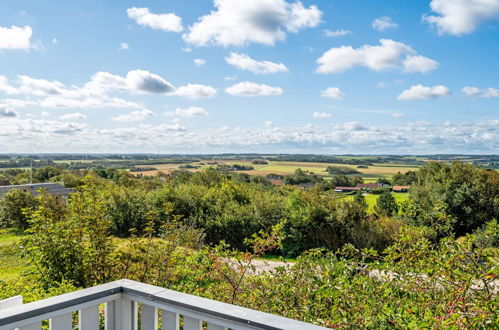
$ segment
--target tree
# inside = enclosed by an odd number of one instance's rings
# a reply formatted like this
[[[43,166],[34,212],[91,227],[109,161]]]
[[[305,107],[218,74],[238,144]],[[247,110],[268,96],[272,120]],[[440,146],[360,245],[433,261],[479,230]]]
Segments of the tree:
[[[483,225],[490,220],[499,218],[499,172],[492,170],[486,170],[473,165],[454,162],[450,165],[433,162],[422,167],[417,174],[417,182],[412,186],[410,194],[413,207],[410,217],[418,224],[431,226],[439,216],[439,212],[443,212],[447,216],[453,219],[452,231],[459,236],[469,233]]]
[[[389,192],[384,192],[377,198],[375,208],[375,212],[380,215],[387,216],[391,216],[398,213],[399,207],[395,199],[391,193]]]
[[[25,212],[36,208],[38,204],[36,198],[27,191],[22,189],[14,189],[6,193],[0,201],[0,227],[15,227],[21,229],[25,229],[29,227],[28,217]]]
[[[354,202],[355,202],[364,208],[367,213],[368,205],[364,196],[362,192],[360,191],[359,191],[355,194],[354,198]]]

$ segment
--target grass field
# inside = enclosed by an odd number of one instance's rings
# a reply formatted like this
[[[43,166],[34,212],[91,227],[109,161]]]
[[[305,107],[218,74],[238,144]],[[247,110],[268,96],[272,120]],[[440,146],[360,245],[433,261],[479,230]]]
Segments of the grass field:
[[[368,209],[369,213],[374,211],[374,206],[379,195],[372,194],[368,194],[364,196],[368,205]],[[409,194],[407,193],[392,193],[392,194],[395,198],[398,204],[399,203],[409,200]],[[353,195],[349,195],[345,198],[353,200],[354,196]]]
[[[375,164],[365,169],[358,169],[356,165],[329,163],[297,162],[273,161],[269,161],[269,164],[254,164],[250,161],[218,160],[217,163],[231,165],[235,164],[253,166],[254,170],[240,172],[255,175],[260,175],[264,176],[272,173],[280,175],[292,175],[297,168],[327,177],[330,176],[326,171],[327,166],[341,166],[353,168],[359,171],[366,182],[374,181],[380,177],[390,177],[398,172],[404,172],[417,170],[418,168],[410,165],[388,164]],[[179,169],[180,164],[154,164],[156,165],[149,165],[158,169],[153,171],[135,172],[145,175],[154,175],[159,171],[167,173]],[[207,165],[202,165],[199,163],[192,163],[192,165],[202,166],[200,168],[207,168],[211,166]],[[199,171],[195,169],[193,171]]]
[[[18,246],[18,244],[22,236],[21,236],[9,230],[0,230],[0,280],[4,280],[15,279],[26,269],[26,265],[25,261],[21,258]]]

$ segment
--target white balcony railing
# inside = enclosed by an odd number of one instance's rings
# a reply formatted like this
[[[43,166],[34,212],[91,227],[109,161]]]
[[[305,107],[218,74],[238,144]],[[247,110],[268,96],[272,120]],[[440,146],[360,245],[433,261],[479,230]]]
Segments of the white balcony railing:
[[[10,330],[15,329],[28,330],[41,329],[43,320],[47,320],[52,330],[70,330],[76,328],[83,330],[98,330],[103,328],[110,330],[158,330],[161,323],[161,330],[199,330],[203,329],[214,330],[231,329],[238,330],[261,329],[304,329],[308,330],[324,328],[310,324],[266,313],[178,292],[129,280],[121,280],[109,283],[30,303],[11,307],[19,299],[15,298],[0,310],[0,330]]]

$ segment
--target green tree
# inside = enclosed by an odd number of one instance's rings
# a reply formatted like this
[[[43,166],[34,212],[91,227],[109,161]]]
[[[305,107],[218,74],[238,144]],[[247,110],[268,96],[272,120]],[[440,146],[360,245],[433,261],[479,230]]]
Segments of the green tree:
[[[377,198],[375,208],[375,212],[380,215],[385,216],[391,216],[397,214],[399,207],[396,200],[390,192],[384,192]]]
[[[488,221],[499,218],[499,172],[492,170],[485,170],[476,166],[455,162],[450,165],[434,162],[422,167],[419,171],[417,181],[412,187],[410,195],[414,207],[409,217],[418,224],[429,225],[435,222],[434,210],[437,209],[453,219],[453,232],[459,236],[469,233],[483,225]]]
[[[28,191],[21,189],[12,189],[0,199],[0,227],[15,227],[21,229],[25,229],[29,227],[28,217],[25,212],[36,208],[38,204],[36,198]]]

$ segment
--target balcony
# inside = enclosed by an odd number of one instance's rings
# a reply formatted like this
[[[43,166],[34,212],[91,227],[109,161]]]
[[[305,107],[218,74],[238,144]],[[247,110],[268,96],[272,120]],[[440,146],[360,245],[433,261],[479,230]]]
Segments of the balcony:
[[[174,291],[159,287],[129,280],[121,280],[22,305],[21,297],[14,297],[0,305],[0,330],[10,330],[14,329],[27,330],[41,329],[43,323],[47,321],[52,330],[68,330],[76,328],[83,330],[113,329],[118,330],[155,330],[159,329],[166,330],[200,330],[204,329],[213,330],[231,329],[238,330],[261,329],[284,329],[288,330],[299,329],[326,329],[314,325],[266,313]]]

